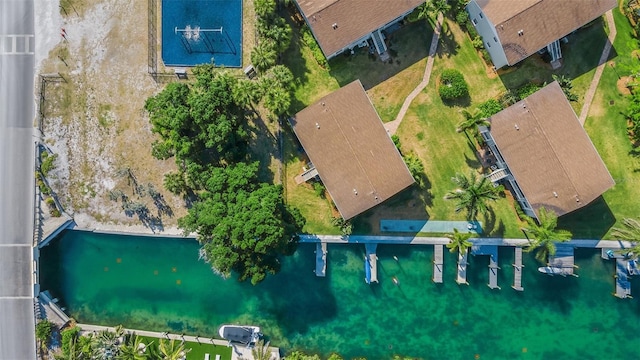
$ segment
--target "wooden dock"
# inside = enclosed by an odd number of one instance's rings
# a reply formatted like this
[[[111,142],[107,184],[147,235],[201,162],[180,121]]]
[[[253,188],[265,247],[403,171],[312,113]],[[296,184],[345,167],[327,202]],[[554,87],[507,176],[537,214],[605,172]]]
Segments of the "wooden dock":
[[[316,268],[315,272],[317,277],[326,277],[327,257],[327,242],[316,243]]]
[[[444,245],[434,245],[434,259],[433,263],[434,267],[433,277],[432,279],[434,283],[443,283],[443,263],[444,255],[443,257],[444,249]]]
[[[459,284],[464,284],[468,285],[470,284],[466,281],[467,263],[468,251],[465,251],[463,255],[460,251],[458,255],[457,273],[457,277],[456,282]]]
[[[497,270],[501,268],[498,266],[497,255],[497,246],[496,248],[496,255],[490,255],[489,274],[489,282],[488,286],[492,289],[501,289],[499,285],[498,287],[497,280]]]
[[[365,244],[366,255],[368,259],[370,266],[370,283],[374,282],[378,283],[377,270],[377,258],[378,260],[376,253],[377,244]]]
[[[578,275],[574,273],[574,269],[578,267],[574,264],[574,247],[569,245],[556,244],[556,254],[553,256],[549,256],[549,261],[547,266],[538,268],[539,271],[552,276],[557,275],[565,276],[569,275],[577,277]]]
[[[631,285],[627,273],[627,262],[629,261],[621,257],[616,257],[616,271],[615,280],[616,290],[614,295],[619,298],[624,299],[628,298],[632,298],[631,293]]]
[[[476,245],[471,248],[471,254],[475,256],[480,256],[485,255],[489,256],[490,261],[489,264],[489,281],[488,286],[492,289],[500,289],[497,282],[497,270],[501,268],[498,265],[498,247],[493,245]]]
[[[513,265],[514,269],[514,283],[512,286],[513,289],[517,291],[523,291],[524,289],[522,286],[522,268],[524,267],[522,259],[522,247],[515,247],[515,260]]]

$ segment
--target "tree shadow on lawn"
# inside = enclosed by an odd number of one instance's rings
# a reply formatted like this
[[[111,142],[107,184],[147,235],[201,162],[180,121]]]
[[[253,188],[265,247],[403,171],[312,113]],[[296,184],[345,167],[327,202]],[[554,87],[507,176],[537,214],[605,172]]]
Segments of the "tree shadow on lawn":
[[[355,48],[353,56],[347,51],[329,61],[330,73],[342,87],[357,79],[361,81],[366,91],[401,72],[412,65],[426,58],[428,55],[431,38],[433,31],[426,21],[419,21],[407,24],[401,28],[387,35],[387,43],[391,57],[389,61],[381,62],[377,53],[369,54],[369,47]]]
[[[293,74],[295,86],[299,86],[309,81],[307,74],[309,72],[306,65],[304,57],[302,53],[302,48],[306,46],[302,40],[300,34],[300,25],[295,22],[289,14],[286,18],[292,29],[292,34],[291,43],[289,47],[282,56],[284,65],[286,65]],[[301,102],[296,96],[291,96],[291,104],[289,108],[289,113],[294,113],[304,108],[306,105]]]
[[[275,176],[274,172],[270,168],[273,159],[278,162],[279,152],[279,146],[278,141],[265,122],[263,118],[256,113],[254,113],[249,123],[254,125],[248,127],[249,135],[250,133],[248,146],[250,150],[249,155],[250,161],[259,161],[258,175],[259,179],[269,183],[273,183]]]
[[[574,212],[559,217],[558,222],[558,228],[568,230],[573,234],[572,238],[577,239],[602,239],[616,222],[615,217],[602,195],[590,204]]]
[[[597,67],[603,49],[607,40],[607,35],[604,29],[604,22],[601,17],[573,33],[567,36],[568,43],[560,42],[563,56],[562,65],[559,69],[553,70],[549,62],[544,60],[545,56],[535,53],[524,60],[510,67],[506,67],[498,70],[498,75],[506,88],[514,91],[526,84],[531,83],[541,84],[553,82],[552,75],[563,75],[569,78],[574,79]],[[612,47],[611,57],[615,51]]]

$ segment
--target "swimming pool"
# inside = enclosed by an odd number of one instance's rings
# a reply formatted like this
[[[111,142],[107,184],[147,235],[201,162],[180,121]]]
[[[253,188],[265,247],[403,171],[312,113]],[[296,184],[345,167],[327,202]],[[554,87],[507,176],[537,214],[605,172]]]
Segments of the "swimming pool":
[[[214,62],[217,66],[236,67],[242,66],[242,0],[162,0],[162,58],[166,66],[194,66],[200,64]]]
[[[444,284],[431,283],[433,247],[418,245],[379,245],[377,253],[380,284],[369,285],[364,282],[363,245],[328,245],[327,278],[315,277],[315,244],[301,244],[295,255],[284,260],[281,274],[269,277],[258,286],[220,278],[198,256],[198,243],[193,240],[67,231],[64,236],[41,250],[41,289],[50,291],[78,322],[112,325],[121,324],[133,328],[208,336],[214,335],[221,324],[236,323],[260,326],[273,345],[288,349],[304,349],[322,353],[339,352],[347,359],[365,355],[369,360],[390,359],[394,354],[433,359],[518,359],[610,359],[629,358],[637,349],[637,335],[640,331],[640,300],[636,299],[620,300],[611,295],[614,285],[612,261],[601,260],[599,250],[576,249],[579,278],[548,277],[536,271],[538,265],[529,253],[524,256],[523,293],[510,289],[513,278],[513,248],[500,248],[498,278],[502,290],[488,289],[488,257],[469,257],[468,278],[470,285],[455,284],[456,255],[445,251]],[[640,290],[640,279],[632,279],[632,290]]]

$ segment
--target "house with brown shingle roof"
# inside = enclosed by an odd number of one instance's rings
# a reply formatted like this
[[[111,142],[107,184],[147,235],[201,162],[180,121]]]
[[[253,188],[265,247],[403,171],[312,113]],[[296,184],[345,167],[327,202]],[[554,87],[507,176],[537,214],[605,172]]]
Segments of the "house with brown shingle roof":
[[[551,56],[552,64],[559,64],[559,60],[562,56],[559,40],[592,21],[617,5],[617,0],[471,0],[467,6],[467,10],[473,24],[483,40],[485,48],[490,55],[495,68],[500,68],[506,65],[513,65],[523,60],[534,53],[545,48]]]
[[[346,221],[383,202],[413,184],[414,180],[401,156],[384,127],[381,120],[366,93],[360,81],[356,80],[326,96],[296,114],[290,121],[293,129],[341,215]]]
[[[526,98],[490,117],[490,128],[480,127],[480,132],[496,159],[494,170],[488,177],[495,183],[500,182],[507,184],[527,215],[537,218],[538,210],[542,207],[555,212],[560,216],[584,207],[599,197],[615,183],[557,82],[553,82]]]
[[[372,39],[378,54],[386,54],[387,48],[381,31],[398,22],[424,2],[424,0],[294,0],[297,6],[312,32],[327,59],[331,58],[347,50],[351,49]]]

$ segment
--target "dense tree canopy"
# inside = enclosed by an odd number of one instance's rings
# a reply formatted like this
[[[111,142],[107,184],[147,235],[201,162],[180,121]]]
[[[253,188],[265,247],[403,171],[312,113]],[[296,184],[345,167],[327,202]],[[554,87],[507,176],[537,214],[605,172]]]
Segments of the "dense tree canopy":
[[[250,156],[247,144],[246,107],[257,101],[260,87],[245,80],[239,81],[224,72],[214,69],[211,64],[194,68],[195,82],[189,85],[182,83],[169,84],[163,92],[147,100],[145,108],[150,112],[153,131],[159,135],[159,140],[153,144],[154,155],[162,160],[174,156],[179,167],[177,172],[165,174],[164,185],[169,191],[189,197],[191,206],[187,215],[177,221],[185,233],[196,232],[202,246],[201,253],[215,271],[228,278],[235,271],[241,281],[249,279],[255,284],[263,280],[267,274],[275,274],[280,268],[279,256],[293,254],[297,243],[297,233],[305,223],[298,211],[285,206],[282,186],[259,182],[258,175],[258,162],[248,163]],[[285,92],[280,102],[289,102],[287,89],[292,78],[289,69],[276,67],[265,76]],[[284,105],[274,106],[284,111]]]
[[[242,107],[238,106],[232,95],[238,81],[225,72],[215,72],[213,65],[203,65],[193,69],[196,81],[192,86],[182,83],[171,83],[162,92],[146,101],[145,108],[151,115],[152,131],[160,135],[161,139],[153,144],[153,155],[162,160],[174,156],[179,164],[186,160],[198,163],[222,164],[237,160],[244,154],[247,138],[247,133],[242,116]]]
[[[203,254],[216,271],[227,277],[235,270],[240,276],[240,280],[250,279],[255,284],[263,280],[268,273],[274,274],[280,269],[279,256],[291,254],[296,248],[295,230],[303,225],[301,218],[297,212],[288,210],[284,204],[281,186],[256,182],[258,163],[247,164],[241,163],[227,167],[214,169],[206,185],[206,191],[200,196],[200,200],[190,209],[189,214],[179,221],[180,227],[189,232],[197,231],[199,240],[203,245]]]

